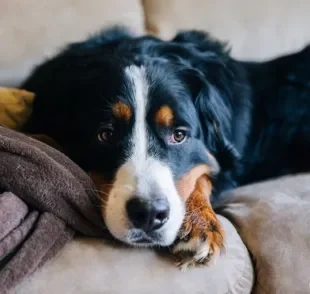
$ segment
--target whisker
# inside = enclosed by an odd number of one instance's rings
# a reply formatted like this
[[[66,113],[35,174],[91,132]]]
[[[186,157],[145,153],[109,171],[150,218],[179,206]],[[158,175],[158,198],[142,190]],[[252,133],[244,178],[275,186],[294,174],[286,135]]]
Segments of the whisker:
[[[93,189],[85,189],[88,191],[94,192],[102,194],[104,194],[108,195],[108,193],[101,190]]]
[[[105,208],[107,206],[105,205],[94,205],[94,207],[101,208]]]

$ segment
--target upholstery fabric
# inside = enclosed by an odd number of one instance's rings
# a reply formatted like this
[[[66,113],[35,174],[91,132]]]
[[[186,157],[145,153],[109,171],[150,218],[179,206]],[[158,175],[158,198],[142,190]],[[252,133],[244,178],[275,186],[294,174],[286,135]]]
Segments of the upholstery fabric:
[[[306,44],[310,43],[310,20],[309,16],[310,10],[310,1],[306,0],[298,0],[294,1],[286,0],[262,0],[258,1],[252,0],[149,0],[142,0],[145,6],[146,16],[146,23],[148,30],[166,39],[174,35],[178,30],[185,29],[201,29],[209,32],[215,37],[224,41],[228,41],[232,48],[232,52],[233,56],[243,59],[254,59],[259,60],[269,58],[301,49]]]
[[[227,196],[226,204],[222,204],[220,212],[231,220],[235,225],[254,259],[256,278],[255,288],[253,293],[257,294],[262,293],[310,293],[310,235],[309,231],[310,219],[310,173],[305,175],[289,176],[252,185],[240,188],[228,193]]]
[[[42,293],[46,294],[63,293],[109,293],[117,294],[134,293],[141,294],[145,293],[186,294],[199,294],[203,293],[222,294],[240,294],[251,293],[254,278],[252,264],[247,250],[231,223],[223,217],[219,217],[227,234],[226,253],[214,265],[193,269],[183,272],[174,266],[173,262],[152,250],[146,249],[131,249],[127,247],[117,247],[99,239],[79,238],[69,244],[61,251],[57,257],[49,262],[29,279],[17,287],[12,293],[17,294],[29,293],[36,294]]]
[[[143,32],[144,20],[142,7],[139,0],[90,0],[86,1],[82,0],[29,0],[25,1],[15,0],[4,0],[0,2],[0,38],[1,42],[0,51],[0,86],[18,86],[34,66],[45,58],[53,54],[69,42],[78,41],[100,30],[105,27],[115,24],[119,24],[126,25],[134,31],[138,33]]]

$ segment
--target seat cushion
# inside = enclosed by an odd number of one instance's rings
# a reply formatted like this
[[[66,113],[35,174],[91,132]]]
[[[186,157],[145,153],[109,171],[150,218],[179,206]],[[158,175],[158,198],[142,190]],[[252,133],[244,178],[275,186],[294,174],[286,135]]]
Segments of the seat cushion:
[[[202,29],[211,32],[214,36],[230,43],[232,47],[232,52],[233,56],[244,59],[263,59],[270,58],[277,55],[291,52],[302,48],[305,44],[310,42],[310,32],[309,28],[310,22],[309,14],[310,10],[310,1],[306,0],[287,1],[279,0],[262,0],[258,1],[240,0],[165,0],[144,0],[146,15],[146,22],[149,30],[154,33],[164,38],[170,38],[178,29]]]
[[[18,86],[33,67],[44,58],[53,54],[69,42],[81,40],[107,26],[118,24],[126,25],[132,30],[138,33],[142,33],[144,29],[144,21],[142,5],[139,0],[92,0],[84,1],[78,0],[74,1],[70,0],[29,0],[25,1],[15,0],[2,1],[0,7],[0,38],[1,42],[0,51],[0,85],[5,86]]]
[[[50,261],[30,278],[18,286],[13,292],[17,294],[26,293],[39,294],[70,293],[111,293],[115,294],[132,293],[192,293],[210,293],[215,294],[234,293],[239,294],[250,293],[253,283],[253,267],[247,250],[233,226],[227,219],[219,217],[227,234],[226,245],[226,252],[217,260],[216,264],[199,268],[190,269],[184,273],[175,267],[170,259],[165,258],[152,250],[144,249],[130,249],[126,247],[112,246],[101,240],[78,238],[66,246],[57,257]]]
[[[281,178],[251,185],[234,190],[222,196],[226,198],[221,206],[220,212],[230,219],[236,226],[243,240],[247,246],[255,260],[256,283],[253,293],[257,294],[262,293],[276,294],[279,293],[310,293],[310,235],[309,231],[310,219],[310,174],[289,176]]]

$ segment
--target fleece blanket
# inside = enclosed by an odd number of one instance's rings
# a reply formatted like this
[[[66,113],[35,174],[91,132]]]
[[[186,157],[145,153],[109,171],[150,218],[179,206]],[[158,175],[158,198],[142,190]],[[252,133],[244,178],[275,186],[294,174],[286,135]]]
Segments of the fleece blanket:
[[[10,289],[56,254],[68,241],[72,239],[75,233],[96,237],[109,237],[100,214],[100,204],[95,192],[95,188],[89,176],[64,155],[55,149],[43,143],[19,133],[0,126],[0,277],[1,293],[5,293]]]

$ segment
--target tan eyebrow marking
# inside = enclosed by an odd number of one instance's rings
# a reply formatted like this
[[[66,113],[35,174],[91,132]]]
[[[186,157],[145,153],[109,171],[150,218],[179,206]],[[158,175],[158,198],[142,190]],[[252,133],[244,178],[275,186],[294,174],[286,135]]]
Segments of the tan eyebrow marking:
[[[172,109],[169,106],[165,105],[158,110],[155,116],[155,122],[160,125],[166,126],[170,126],[172,125],[174,116],[173,113]]]
[[[131,107],[123,102],[120,101],[113,105],[113,112],[116,117],[124,120],[129,121],[132,115]]]

